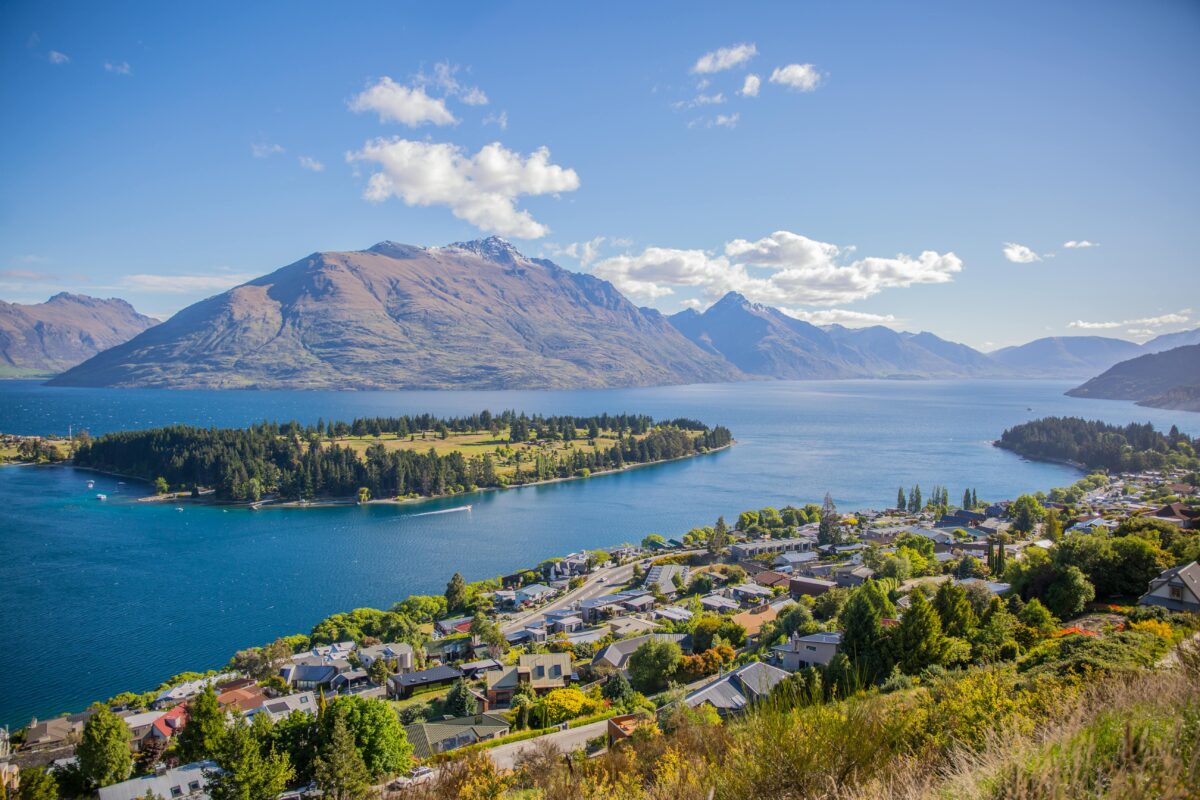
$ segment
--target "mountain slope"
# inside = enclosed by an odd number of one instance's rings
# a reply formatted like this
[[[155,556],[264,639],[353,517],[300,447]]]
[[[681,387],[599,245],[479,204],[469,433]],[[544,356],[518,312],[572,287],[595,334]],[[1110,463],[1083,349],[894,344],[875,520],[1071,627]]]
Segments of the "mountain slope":
[[[983,354],[964,345],[948,342],[928,333],[913,334],[897,332],[881,326],[853,330],[837,325],[821,328],[789,316],[775,308],[750,302],[738,293],[730,292],[702,314],[690,309],[671,316],[671,323],[693,342],[709,352],[722,355],[747,374],[785,379],[888,377],[953,377],[994,375],[1005,372]]]
[[[1135,357],[1143,352],[1139,345],[1125,340],[1094,336],[1052,337],[1038,339],[1022,345],[1003,348],[989,354],[994,361],[1025,377],[1073,377],[1086,378],[1106,369],[1123,360]]]
[[[55,295],[44,303],[25,305],[0,301],[0,376],[11,377],[53,375],[82,362],[107,348],[124,343],[143,331],[159,323],[156,319],[140,314],[127,302],[118,298],[102,299],[63,292]]]
[[[1200,345],[1189,345],[1157,353],[1150,353],[1118,364],[1080,386],[1066,392],[1068,396],[1137,401],[1142,405],[1196,411],[1200,411]]]
[[[741,375],[721,358],[702,352],[671,327],[661,313],[638,310],[605,280],[566,271],[548,261],[526,258],[502,239],[492,238],[431,249],[385,241],[365,251],[318,253],[187,308],[166,323],[55,378],[55,385],[199,388],[556,388],[628,386],[730,380]]]
[[[1200,344],[1200,328],[1192,330],[1159,335],[1143,344],[1142,348],[1144,352],[1151,353],[1161,352],[1183,346]]]

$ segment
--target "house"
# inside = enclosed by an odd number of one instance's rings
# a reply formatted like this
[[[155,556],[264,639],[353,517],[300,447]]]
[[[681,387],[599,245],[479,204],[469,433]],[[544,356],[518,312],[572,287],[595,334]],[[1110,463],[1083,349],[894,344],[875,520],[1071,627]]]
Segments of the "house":
[[[684,622],[692,618],[692,613],[688,610],[679,606],[668,605],[654,610],[653,615],[656,619],[665,619],[674,622]]]
[[[602,649],[592,660],[592,667],[605,667],[610,669],[622,671],[626,670],[630,656],[643,644],[652,640],[676,642],[685,652],[690,651],[690,636],[686,634],[676,634],[657,633],[643,635],[613,643]]]
[[[169,742],[171,738],[179,733],[188,722],[188,710],[186,704],[181,704],[174,707],[155,720],[150,729],[144,737],[143,742],[153,739],[164,742]]]
[[[756,637],[767,622],[775,621],[785,604],[765,603],[759,606],[734,615],[731,620],[745,629],[748,638]],[[792,604],[789,598],[786,604]]]
[[[485,713],[475,715],[414,724],[404,727],[407,738],[413,749],[413,755],[419,759],[427,759],[434,755],[468,745],[501,737],[510,731],[510,723],[502,717]]]
[[[435,637],[444,637],[453,635],[467,633],[474,618],[469,616],[460,616],[437,621],[434,625],[434,633]]]
[[[427,642],[425,648],[427,660],[435,664],[439,664],[468,657],[473,649],[473,638],[468,634],[456,634]]]
[[[564,688],[569,685],[572,675],[572,665],[571,656],[566,653],[553,653],[551,654],[525,654],[520,656],[518,664],[499,671],[488,672],[486,676],[487,688],[487,700],[489,708],[509,704],[519,684],[527,684],[536,693],[541,693],[557,688]]]
[[[774,663],[789,673],[806,667],[828,665],[837,651],[843,635],[839,632],[829,633],[822,632],[804,636],[795,633],[783,644],[772,648]]]
[[[463,677],[463,672],[457,668],[443,665],[390,677],[388,686],[391,696],[398,699],[407,698],[415,691],[430,687],[447,686]]]
[[[136,751],[141,750],[144,743],[156,722],[167,712],[152,710],[123,716],[123,720],[131,732],[130,747]]]
[[[267,700],[259,707],[248,712],[247,717],[260,713],[265,713],[272,722],[277,722],[287,717],[292,713],[298,711],[314,715],[318,713],[318,704],[315,693],[307,691]]]
[[[957,540],[951,531],[944,530],[935,530],[927,528],[917,527],[906,528],[907,533],[925,538],[934,542],[935,546],[950,546]]]
[[[165,770],[149,775],[102,787],[98,791],[98,800],[137,800],[151,795],[166,800],[201,800],[207,798],[208,773],[219,769],[214,761],[200,761]]]
[[[1187,505],[1181,502],[1176,502],[1163,506],[1151,512],[1150,517],[1172,523],[1182,528],[1192,528],[1200,526],[1200,512],[1194,511]]]
[[[716,709],[721,716],[736,714],[769,695],[776,685],[788,677],[788,673],[778,668],[762,662],[750,662],[712,681],[686,696],[683,701],[693,709],[708,704]]]
[[[280,674],[286,684],[300,691],[330,688],[334,678],[343,671],[338,664],[294,664],[282,668]],[[349,671],[349,662],[344,662],[347,671]]]
[[[713,593],[700,598],[700,604],[705,610],[717,613],[740,610],[739,604],[731,599],[719,594]]]
[[[263,688],[255,683],[249,686],[223,690],[217,697],[218,703],[222,709],[231,710],[231,709],[246,713],[258,708],[266,701],[267,697]]]
[[[459,667],[462,671],[466,679],[473,680],[487,672],[499,670],[503,670],[503,664],[495,659],[485,659],[461,664]]]
[[[790,576],[784,573],[770,570],[766,570],[757,574],[753,578],[754,583],[768,589],[778,586],[785,589],[789,586]]]
[[[562,633],[575,631],[583,627],[583,621],[575,609],[565,609],[545,614],[546,626],[549,633]]]
[[[647,718],[637,714],[627,714],[609,718],[606,725],[606,735],[608,746],[612,747],[618,742],[630,738],[637,729],[647,722]]]
[[[1067,529],[1066,533],[1070,534],[1075,533],[1093,534],[1096,533],[1106,533],[1116,529],[1118,526],[1118,522],[1111,520],[1107,520],[1101,517],[1095,517],[1089,519],[1077,522]]]
[[[340,694],[346,694],[359,693],[369,688],[372,684],[366,671],[359,669],[337,674],[332,680],[329,688],[334,692]]]
[[[1011,588],[1010,584],[1001,582],[989,581],[977,578],[968,578],[966,579],[956,579],[955,583],[965,587],[970,584],[975,583],[982,585],[990,592],[995,595],[1002,595]]]
[[[678,592],[680,587],[686,587],[690,572],[689,568],[683,565],[669,564],[652,566],[647,572],[643,585],[647,591],[656,591],[667,597],[673,596]]]
[[[817,596],[837,587],[838,584],[834,581],[811,577],[792,577],[789,582],[789,593],[794,597],[805,595]]]
[[[26,729],[25,742],[25,749],[42,749],[58,747],[66,744],[78,742],[85,724],[93,712],[86,711],[77,714],[39,721],[36,717],[32,718]]]
[[[786,539],[773,539],[742,542],[731,545],[730,552],[735,561],[749,560],[761,555],[776,554],[787,552],[806,552],[814,549],[815,539],[808,536]]]
[[[817,560],[820,555],[816,552],[811,550],[802,552],[787,552],[781,553],[776,557],[772,563],[775,567],[780,569],[785,568],[794,570],[804,564]]]
[[[151,704],[153,708],[164,708],[172,706],[200,694],[206,686],[211,685],[215,686],[236,677],[231,673],[225,673],[181,683],[163,690]]]
[[[849,588],[859,586],[874,577],[875,571],[865,566],[859,566],[848,569],[838,570],[835,574],[835,579],[838,585],[844,587]]]
[[[1200,612],[1200,564],[1194,561],[1189,564],[1167,570],[1151,581],[1147,592],[1139,598],[1139,604],[1160,606],[1176,611]]]
[[[610,621],[608,627],[614,638],[619,639],[656,630],[660,627],[658,623],[637,617],[623,617]]]
[[[770,590],[765,587],[750,583],[744,583],[731,587],[730,590],[734,599],[743,604],[749,604],[753,605],[762,603],[772,598],[775,594]]]
[[[368,670],[374,661],[381,658],[395,664],[397,672],[408,672],[414,668],[414,647],[405,641],[400,643],[380,644],[358,649],[358,656],[363,668]]]
[[[578,607],[578,613],[587,624],[591,624],[601,619],[611,617],[629,610],[645,602],[640,598],[649,598],[649,605],[653,605],[653,596],[643,590],[630,590],[588,599],[581,601]]]
[[[518,605],[535,604],[540,602],[548,598],[555,593],[555,590],[544,584],[539,583],[518,588],[515,592],[516,601]]]

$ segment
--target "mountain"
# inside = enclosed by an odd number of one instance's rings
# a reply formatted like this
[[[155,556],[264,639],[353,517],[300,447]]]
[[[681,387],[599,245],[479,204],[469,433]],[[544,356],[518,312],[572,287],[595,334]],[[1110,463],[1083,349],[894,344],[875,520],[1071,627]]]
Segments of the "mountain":
[[[720,357],[702,351],[677,332],[660,313],[636,308],[609,283],[589,275],[571,273],[546,260],[526,258],[502,238],[492,238],[435,248],[383,242],[365,251],[316,253],[257,279],[186,308],[165,323],[66,372],[51,383],[66,386],[134,386],[188,388],[465,388],[470,389],[612,387],[733,380],[743,376]]]
[[[746,374],[784,379],[888,377],[954,377],[994,375],[1002,371],[983,354],[964,345],[948,342],[928,333],[902,333],[880,326],[852,330],[838,325],[822,328],[789,316],[775,308],[751,302],[737,292],[730,292],[703,313],[689,309],[670,317],[671,323],[693,342],[710,353],[722,355]]]
[[[1157,353],[1150,353],[1118,364],[1080,386],[1070,390],[1065,394],[1075,397],[1137,401],[1139,405],[1181,410],[1200,411],[1200,345],[1189,345]]]
[[[127,302],[118,298],[103,299],[63,292],[55,295],[44,303],[25,305],[0,301],[0,377],[28,377],[53,375],[76,365],[110,347],[124,343],[138,334],[158,324],[157,320],[139,313]]]
[[[1157,353],[1183,346],[1200,344],[1200,327],[1194,330],[1160,335],[1148,341],[1142,345],[1142,351],[1149,353]]]
[[[1022,345],[1003,348],[989,354],[994,361],[1025,377],[1086,378],[1106,369],[1123,360],[1135,357],[1142,353],[1141,347],[1135,343],[1120,339],[1094,336],[1052,337],[1038,339]]]

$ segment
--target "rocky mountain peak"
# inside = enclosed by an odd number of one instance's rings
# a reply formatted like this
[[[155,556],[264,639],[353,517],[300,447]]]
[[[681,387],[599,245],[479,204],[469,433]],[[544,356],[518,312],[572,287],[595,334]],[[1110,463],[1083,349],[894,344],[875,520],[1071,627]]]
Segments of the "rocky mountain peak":
[[[498,236],[493,235],[482,239],[453,243],[444,248],[463,250],[473,253],[487,260],[504,265],[511,265],[528,259],[508,241]]]

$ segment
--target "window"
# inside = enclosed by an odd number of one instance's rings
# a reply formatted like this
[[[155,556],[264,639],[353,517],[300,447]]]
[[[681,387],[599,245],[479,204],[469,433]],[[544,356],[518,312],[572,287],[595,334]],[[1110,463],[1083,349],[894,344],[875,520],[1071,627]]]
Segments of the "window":
[[[182,797],[183,791],[181,786],[171,786],[171,793],[172,797]]]
[[[816,646],[812,645],[806,645],[805,648],[809,651],[816,652],[817,648]]]
[[[1182,601],[1183,597],[1182,587],[1176,586],[1169,586],[1169,593],[1170,599]]]
[[[188,785],[189,790],[192,792],[198,792],[201,788],[201,784],[197,781],[191,781]]]

